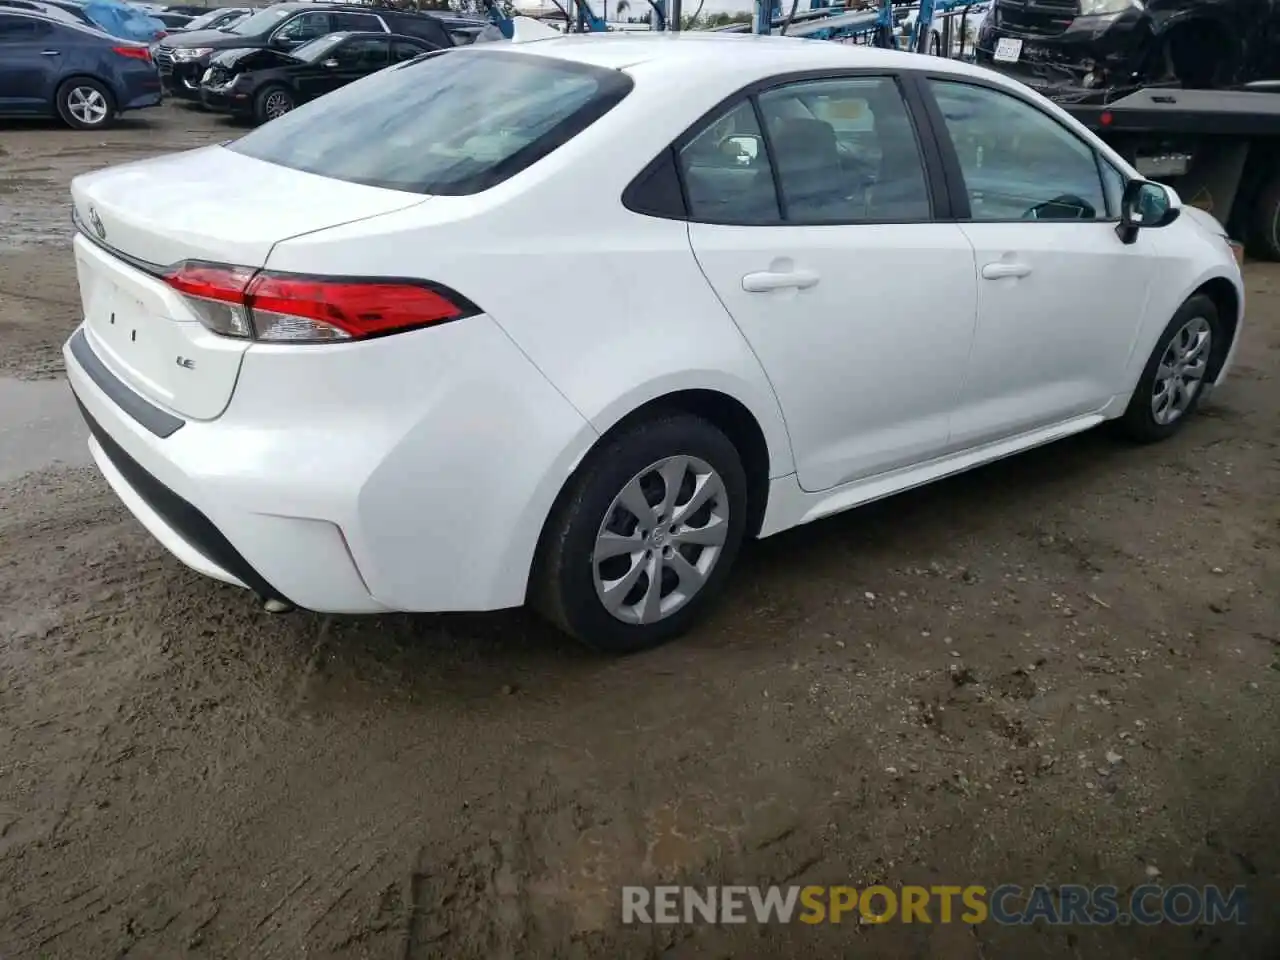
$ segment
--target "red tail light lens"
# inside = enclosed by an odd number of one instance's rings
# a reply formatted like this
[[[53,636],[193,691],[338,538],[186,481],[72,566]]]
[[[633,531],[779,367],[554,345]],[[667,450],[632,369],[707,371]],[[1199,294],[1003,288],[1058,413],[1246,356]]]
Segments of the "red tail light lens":
[[[478,308],[452,291],[434,284],[407,280],[328,278],[254,270],[241,267],[187,261],[164,275],[165,282],[186,296],[207,328],[225,336],[250,337],[269,342],[325,342],[364,339],[456,320],[478,312]]]
[[[150,62],[150,55],[147,47],[113,47],[113,52],[123,57],[133,59]]]

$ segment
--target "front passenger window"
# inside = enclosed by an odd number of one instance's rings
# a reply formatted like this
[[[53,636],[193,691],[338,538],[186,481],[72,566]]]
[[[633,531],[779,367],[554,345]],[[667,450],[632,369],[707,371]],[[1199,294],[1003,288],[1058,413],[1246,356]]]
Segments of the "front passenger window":
[[[715,120],[699,133],[680,151],[679,160],[691,217],[701,221],[750,224],[775,223],[781,218],[768,156],[755,113],[749,101],[744,101]]]
[[[1094,149],[1040,109],[1014,96],[985,87],[949,81],[929,81],[957,153],[970,203],[971,218],[976,221],[1011,220],[1091,220],[1107,218],[1107,205]]]

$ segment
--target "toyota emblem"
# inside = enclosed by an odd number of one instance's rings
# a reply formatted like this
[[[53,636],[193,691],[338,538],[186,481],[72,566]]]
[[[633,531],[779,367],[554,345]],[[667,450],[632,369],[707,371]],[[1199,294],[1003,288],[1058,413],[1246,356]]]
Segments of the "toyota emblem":
[[[106,229],[99,215],[94,207],[89,206],[89,219],[92,226],[99,238],[105,240],[106,236]]]

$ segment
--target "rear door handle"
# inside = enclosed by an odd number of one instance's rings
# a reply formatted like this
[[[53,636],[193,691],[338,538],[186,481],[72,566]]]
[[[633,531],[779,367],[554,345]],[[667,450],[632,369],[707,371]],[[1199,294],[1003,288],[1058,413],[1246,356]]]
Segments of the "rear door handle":
[[[775,290],[791,288],[806,289],[815,286],[819,281],[819,276],[815,271],[799,269],[790,271],[780,272],[761,271],[748,274],[742,278],[742,289],[747,292],[767,292]]]
[[[60,51],[56,50],[46,50],[41,52],[41,55],[51,57],[60,55]]]
[[[1032,268],[1027,264],[1001,261],[986,264],[982,267],[981,274],[984,279],[1018,278],[1027,276],[1032,272]]]

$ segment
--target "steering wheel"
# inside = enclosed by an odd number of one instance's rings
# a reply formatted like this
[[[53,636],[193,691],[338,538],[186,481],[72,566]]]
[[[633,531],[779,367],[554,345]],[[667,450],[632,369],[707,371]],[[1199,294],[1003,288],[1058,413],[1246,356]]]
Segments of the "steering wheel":
[[[1022,214],[1022,219],[1039,220],[1056,220],[1095,219],[1096,210],[1086,200],[1074,195],[1064,194],[1032,206]]]

